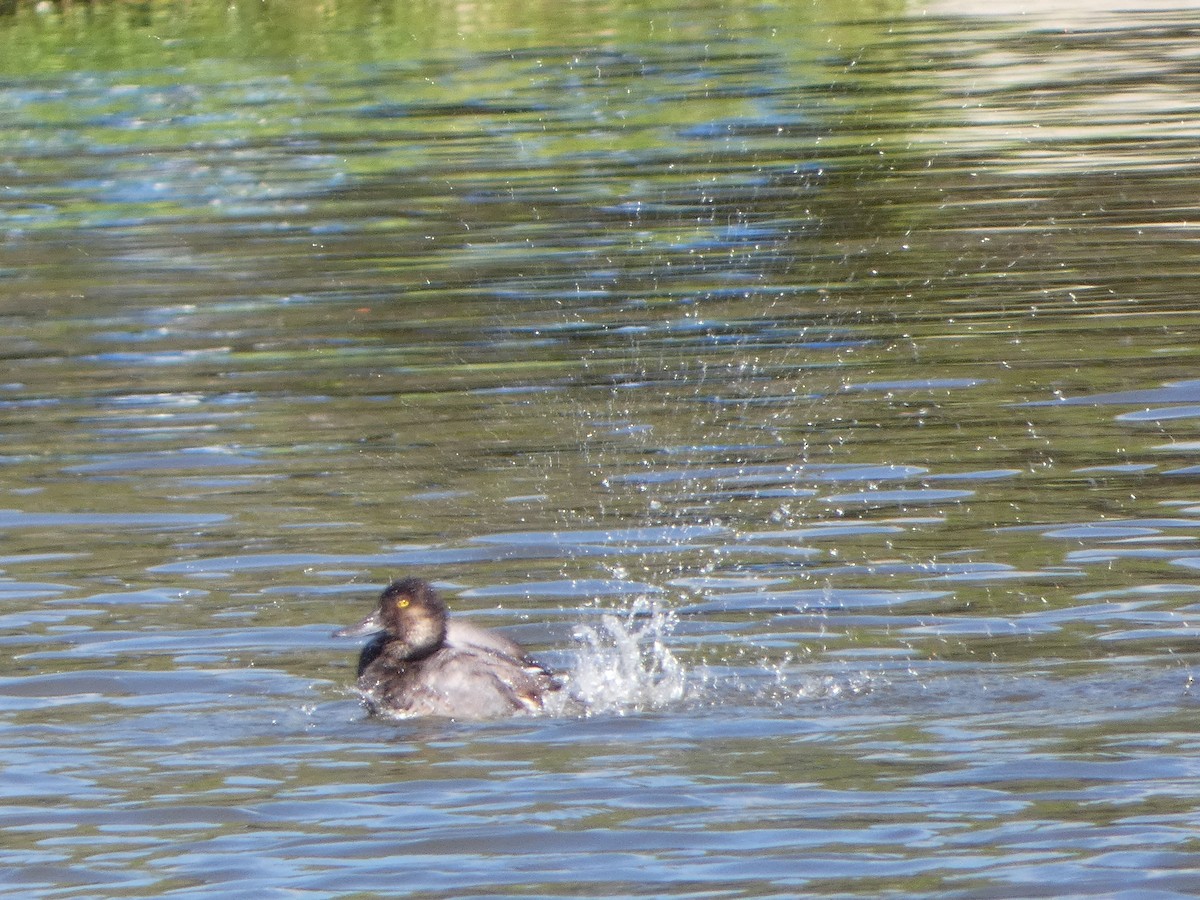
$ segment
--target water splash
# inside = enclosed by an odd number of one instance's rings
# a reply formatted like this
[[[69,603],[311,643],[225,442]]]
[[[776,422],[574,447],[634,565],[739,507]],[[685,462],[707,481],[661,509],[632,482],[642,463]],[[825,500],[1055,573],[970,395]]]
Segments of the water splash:
[[[668,647],[667,640],[675,626],[675,615],[648,600],[638,600],[625,610],[601,614],[598,624],[580,624],[574,632],[580,649],[569,675],[567,694],[584,715],[619,714],[661,708],[684,699],[688,681],[687,672]]]
[[[799,704],[815,701],[837,701],[866,694],[887,683],[884,674],[864,671],[825,672],[815,673],[793,668],[791,658],[786,658],[780,662],[773,663],[763,660],[752,671],[706,672],[706,680],[714,694],[724,697],[727,703],[736,698],[749,705],[771,707],[782,710],[794,708]]]
[[[888,681],[883,674],[863,671],[813,672],[809,666],[796,667],[790,655],[774,660],[753,655],[754,648],[744,647],[745,660],[738,665],[699,663],[689,669],[671,651],[669,642],[677,623],[676,613],[649,599],[639,599],[626,609],[601,613],[597,622],[577,625],[574,634],[578,647],[574,662],[564,676],[565,689],[556,695],[545,711],[556,716],[624,715],[675,706],[721,706],[730,703],[787,710],[815,701],[837,701],[865,694]]]

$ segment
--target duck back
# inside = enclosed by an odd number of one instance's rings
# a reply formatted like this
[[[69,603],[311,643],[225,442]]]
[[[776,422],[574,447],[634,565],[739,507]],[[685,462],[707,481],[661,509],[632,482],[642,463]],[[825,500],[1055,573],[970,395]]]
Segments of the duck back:
[[[428,656],[393,664],[381,655],[364,667],[359,679],[359,688],[375,713],[405,716],[429,715],[467,719],[485,719],[541,710],[543,694],[556,688],[549,675],[541,668],[504,654],[477,647],[444,646]]]

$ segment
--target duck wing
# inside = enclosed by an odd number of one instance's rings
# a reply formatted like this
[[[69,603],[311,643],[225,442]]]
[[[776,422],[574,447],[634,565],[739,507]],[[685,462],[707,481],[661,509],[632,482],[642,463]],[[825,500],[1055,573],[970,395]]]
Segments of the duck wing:
[[[522,666],[535,681],[545,680],[546,686],[542,690],[554,690],[561,687],[561,680],[549,670],[531,658],[519,644],[493,631],[456,619],[448,621],[445,646],[456,649],[471,650],[480,650],[501,655]]]
[[[445,645],[454,648],[477,648],[507,656],[517,660],[525,660],[526,654],[522,647],[515,642],[492,631],[452,617],[447,625]]]

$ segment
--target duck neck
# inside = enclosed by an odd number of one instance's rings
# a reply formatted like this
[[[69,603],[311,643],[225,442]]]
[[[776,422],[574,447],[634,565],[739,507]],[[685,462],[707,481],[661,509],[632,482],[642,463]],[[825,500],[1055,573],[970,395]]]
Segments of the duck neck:
[[[389,656],[405,661],[414,661],[422,659],[432,654],[445,645],[446,623],[444,617],[429,617],[407,622],[403,637],[393,638],[388,644],[387,652]]]

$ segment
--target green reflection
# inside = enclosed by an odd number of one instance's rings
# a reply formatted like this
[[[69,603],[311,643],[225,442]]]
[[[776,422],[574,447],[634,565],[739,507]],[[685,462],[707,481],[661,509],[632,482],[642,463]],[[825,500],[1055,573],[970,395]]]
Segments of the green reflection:
[[[334,0],[330,2],[201,2],[84,4],[8,1],[0,4],[0,73],[26,76],[75,71],[181,67],[214,60],[285,70],[293,65],[396,63],[452,54],[579,46],[622,49],[640,45],[720,39],[749,33],[773,36],[790,53],[840,53],[903,12],[901,0],[796,0],[771,4],[743,1],[718,4],[659,2],[625,3],[596,0],[575,3],[484,0],[451,3],[423,0]],[[855,22],[836,35],[813,25]],[[237,77],[237,71],[224,71],[224,77]]]

